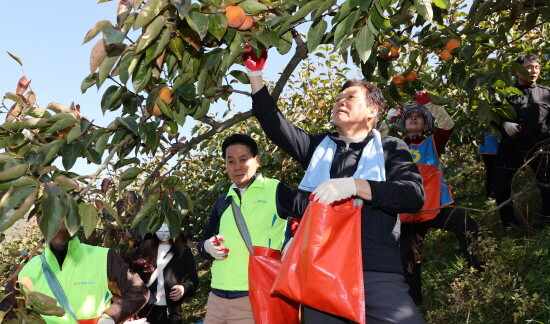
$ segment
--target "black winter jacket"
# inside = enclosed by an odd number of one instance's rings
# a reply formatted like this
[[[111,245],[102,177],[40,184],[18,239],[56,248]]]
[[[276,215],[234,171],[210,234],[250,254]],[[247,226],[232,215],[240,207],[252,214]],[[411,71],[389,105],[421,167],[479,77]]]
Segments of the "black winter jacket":
[[[190,249],[186,247],[180,255],[174,255],[165,267],[163,271],[164,279],[164,285],[166,300],[168,311],[171,316],[181,314],[181,306],[183,300],[194,295],[199,283],[199,280],[193,255]],[[171,288],[175,285],[182,285],[184,288],[184,295],[177,301],[172,301],[170,298]],[[156,296],[158,278],[152,284],[149,288],[151,296]],[[147,310],[148,306],[147,304],[142,311],[142,312]],[[137,255],[141,255],[139,249]],[[170,252],[174,252],[171,247]]]
[[[502,123],[500,126],[502,137],[499,147],[499,154],[517,154],[518,151],[524,154],[532,148],[537,143],[550,136],[550,119],[549,115],[550,107],[550,88],[533,83],[529,86],[523,87],[515,85],[522,91],[523,95],[516,95],[507,99],[514,109],[517,117],[513,120],[505,120],[517,123],[521,128],[521,132],[514,137],[509,137],[502,127]]]
[[[373,197],[371,201],[364,201],[362,212],[362,244],[363,266],[364,271],[402,273],[399,245],[400,228],[397,213],[409,213],[417,211],[422,207],[424,199],[424,193],[418,169],[412,158],[407,146],[402,140],[392,137],[383,137],[382,142],[384,153],[385,163],[386,181],[369,181]],[[288,122],[277,107],[265,86],[253,96],[253,112],[259,121],[266,135],[277,145],[295,159],[306,169],[316,148],[326,136],[330,136],[338,144],[330,174],[331,178],[351,177],[355,171],[363,149],[372,138],[372,133],[362,142],[350,144],[349,149],[338,137],[336,133],[312,135]]]

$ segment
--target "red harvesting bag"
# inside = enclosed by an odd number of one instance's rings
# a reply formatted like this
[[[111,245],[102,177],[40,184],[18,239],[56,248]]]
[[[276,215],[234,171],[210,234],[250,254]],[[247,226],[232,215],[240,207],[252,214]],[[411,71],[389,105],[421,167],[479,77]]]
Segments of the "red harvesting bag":
[[[280,251],[265,247],[253,246],[254,254],[250,254],[249,263],[249,296],[254,315],[255,324],[299,324],[299,303],[282,296],[278,297],[271,297],[270,292],[276,277],[280,270],[281,265],[280,256]]]
[[[282,266],[271,291],[272,296],[285,296],[291,299],[316,309],[352,320],[358,323],[365,323],[365,309],[361,241],[361,206],[356,206],[353,198],[329,205],[311,201],[306,210],[294,239],[283,261]]]

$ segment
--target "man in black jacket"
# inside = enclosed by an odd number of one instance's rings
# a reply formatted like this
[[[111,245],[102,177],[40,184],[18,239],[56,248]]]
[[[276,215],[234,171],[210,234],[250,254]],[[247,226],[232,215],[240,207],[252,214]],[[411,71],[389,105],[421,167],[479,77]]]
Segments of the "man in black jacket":
[[[300,163],[307,171],[301,186],[305,190],[314,192],[316,201],[327,204],[350,197],[363,198],[362,219],[362,251],[365,291],[366,315],[368,324],[397,323],[424,323],[408,293],[408,287],[405,283],[400,259],[399,242],[400,225],[397,213],[414,212],[422,207],[424,196],[421,177],[405,143],[401,140],[393,137],[381,137],[374,127],[385,105],[385,101],[380,90],[366,81],[349,81],[344,84],[333,108],[333,119],[337,132],[312,135],[297,127],[285,119],[263,83],[261,72],[266,57],[258,58],[249,51],[243,56],[252,87],[253,111],[267,136]],[[322,312],[310,307],[305,307],[304,314],[305,323],[349,323],[346,319]],[[366,176],[366,170],[375,172]],[[321,152],[334,152],[334,154],[326,154]],[[321,294],[330,292],[320,291]]]
[[[540,61],[537,56],[530,54],[520,56],[515,62],[522,65],[527,70],[528,76],[516,71],[517,81],[516,86],[524,94],[511,96],[508,100],[516,112],[516,119],[505,119],[499,124],[502,137],[497,154],[495,163],[494,180],[493,178],[495,199],[499,206],[511,197],[511,187],[513,178],[519,167],[523,165],[527,159],[531,158],[542,141],[550,137],[550,118],[548,118],[548,112],[550,108],[550,88],[535,84],[540,74]],[[540,212],[541,222],[546,226],[550,225],[550,189],[548,185],[550,181],[550,174],[548,174],[548,156],[543,156],[539,154],[529,163],[535,172],[537,179],[541,184],[540,189],[542,200],[542,204]],[[508,227],[512,224],[520,224],[515,216],[512,202],[502,207],[499,212],[504,226]]]

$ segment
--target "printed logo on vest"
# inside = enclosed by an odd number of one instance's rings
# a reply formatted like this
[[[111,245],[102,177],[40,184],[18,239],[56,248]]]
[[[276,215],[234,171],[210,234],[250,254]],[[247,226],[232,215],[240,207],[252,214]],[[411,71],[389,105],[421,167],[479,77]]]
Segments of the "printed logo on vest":
[[[256,203],[262,203],[266,204],[269,203],[265,200],[256,200]]]
[[[74,282],[73,285],[76,286],[90,285],[94,285],[95,283],[95,281],[83,281],[79,282]]]
[[[415,161],[415,163],[419,161],[421,157],[420,152],[419,150],[414,149],[410,149],[410,152],[412,156],[413,160],[414,163]]]

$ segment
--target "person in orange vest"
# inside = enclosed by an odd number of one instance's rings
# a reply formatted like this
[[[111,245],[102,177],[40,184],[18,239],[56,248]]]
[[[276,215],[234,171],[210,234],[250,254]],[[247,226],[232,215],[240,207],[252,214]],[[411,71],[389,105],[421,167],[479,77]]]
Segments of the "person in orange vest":
[[[392,108],[388,113],[388,119],[393,120],[406,130],[405,142],[409,147],[413,160],[417,165],[423,180],[425,195],[425,203],[419,212],[411,214],[399,214],[402,223],[400,240],[402,261],[406,280],[410,287],[409,293],[417,305],[422,304],[421,281],[420,245],[429,229],[441,229],[453,232],[457,237],[462,252],[466,259],[469,266],[481,271],[482,268],[476,256],[468,249],[477,236],[478,228],[476,221],[467,214],[465,210],[453,206],[454,202],[450,189],[443,178],[439,160],[452,133],[454,123],[448,113],[441,107],[431,103],[427,91],[420,91],[415,97],[415,101],[408,102],[400,109]],[[434,132],[428,135],[434,121],[436,125]]]

